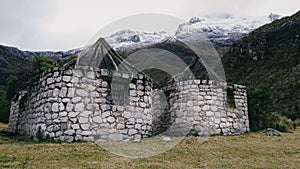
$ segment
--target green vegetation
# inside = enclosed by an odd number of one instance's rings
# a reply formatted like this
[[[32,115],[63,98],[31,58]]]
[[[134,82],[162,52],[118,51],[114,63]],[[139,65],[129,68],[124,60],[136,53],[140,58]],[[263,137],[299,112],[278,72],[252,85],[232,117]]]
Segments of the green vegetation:
[[[2,46],[0,45],[0,79],[0,121],[3,122],[8,122],[9,111],[10,107],[10,100],[13,96],[16,90],[13,86],[18,87],[22,86],[19,84],[18,86],[19,81],[23,83],[30,79],[33,75],[33,63],[28,60],[24,59],[24,57],[20,56],[18,52],[13,52],[12,53],[13,49],[8,47]],[[8,87],[9,84],[12,87]]]
[[[8,123],[9,113],[10,107],[10,103],[5,97],[5,93],[4,91],[0,89],[0,122],[4,123]]]
[[[6,97],[8,100],[12,100],[14,96],[15,96],[17,92],[25,88],[26,84],[24,80],[23,82],[23,79],[20,79],[16,76],[12,76],[8,81],[6,93]]]
[[[16,76],[13,76],[9,79],[8,84],[8,85],[12,85],[18,81],[20,79]]]
[[[44,72],[49,69],[54,68],[54,64],[55,64],[54,60],[51,59],[46,57],[35,57],[35,63],[34,61],[35,71],[36,73],[40,73]]]
[[[184,139],[172,149],[160,155],[143,159],[132,159],[119,156],[109,153],[96,144],[92,143],[75,143],[71,144],[61,143],[40,143],[34,142],[26,137],[13,134],[5,131],[6,125],[0,123],[0,168],[109,168],[174,168],[253,168],[300,168],[300,147],[299,145],[300,131],[299,127],[294,133],[281,133],[281,137],[269,137],[262,133],[248,133],[244,135],[234,136],[216,136],[210,137],[205,143],[199,143],[199,137],[188,137]]]
[[[283,131],[288,130],[290,123],[288,119],[295,120],[300,117],[300,58],[300,11],[293,16],[287,17],[264,26],[250,33],[232,46],[222,59],[223,64],[225,68],[226,76],[228,82],[242,84],[247,86],[249,105],[250,127],[253,131],[264,129],[267,127],[273,127]]]
[[[75,59],[75,60],[79,57],[76,55],[72,55],[68,57],[67,62]]]
[[[27,85],[26,83],[33,77],[40,73],[41,73],[49,69],[49,68],[53,68],[55,62],[51,59],[44,57],[35,57],[34,66],[31,67],[30,65],[24,66],[24,68],[19,68],[18,72],[14,72],[12,68],[8,67],[11,72],[7,73],[10,75],[5,79],[6,83],[8,83],[1,87],[1,85],[0,88],[0,122],[8,123],[9,117],[10,102],[17,93],[19,91],[24,89]],[[4,83],[4,82],[0,82],[0,85]],[[5,77],[1,75],[1,73],[0,72],[0,76]],[[0,53],[1,55],[1,50]]]
[[[268,111],[273,109],[276,105],[274,101],[275,100],[272,96],[272,90],[267,86],[248,86],[247,91],[248,89],[248,98],[249,116],[250,126],[252,131],[257,131],[259,130],[269,128],[267,127],[275,128],[283,132],[286,132],[294,128],[293,126],[293,122],[286,117],[276,112]],[[295,125],[297,125],[297,123],[295,120]]]

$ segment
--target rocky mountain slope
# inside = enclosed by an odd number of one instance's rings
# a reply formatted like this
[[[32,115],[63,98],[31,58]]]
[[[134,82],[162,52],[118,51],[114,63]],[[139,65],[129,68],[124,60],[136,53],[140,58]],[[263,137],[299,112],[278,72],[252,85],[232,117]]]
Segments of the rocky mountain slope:
[[[250,31],[266,23],[268,23],[279,18],[281,16],[272,14],[271,15],[262,17],[248,18],[228,16],[216,17],[193,17],[189,22],[179,25],[175,35],[169,35],[164,32],[158,32],[150,33],[127,30],[123,30],[115,33],[104,39],[119,53],[124,55],[136,49],[163,42],[168,38],[185,39],[196,33],[204,34],[213,44],[216,48],[227,47]],[[0,45],[0,78],[1,76],[0,85],[0,89],[6,86],[7,82],[11,75],[23,76],[24,72],[28,73],[28,70],[31,70],[34,58],[35,57],[48,57],[54,60],[66,59],[69,56],[74,55],[83,50],[84,48],[70,50],[65,52],[61,51],[56,52],[48,51],[40,52],[22,51],[16,48],[4,46]]]
[[[26,56],[23,52],[15,48],[0,46],[0,89],[5,89],[7,85],[7,83],[10,77],[14,75],[19,77],[23,77],[27,73],[31,74],[30,73],[30,71],[28,71],[33,69],[33,64],[31,60],[31,57]]]
[[[60,60],[68,58],[70,56],[77,54],[82,49],[75,49],[68,51],[65,52],[61,51],[56,52],[48,51],[38,52],[26,51],[22,51],[18,49],[13,47],[9,47],[0,45],[0,88],[5,88],[10,77],[14,75],[22,78],[22,77],[26,76],[25,80],[26,78],[27,80],[33,68],[33,62],[35,57],[46,57],[50,58],[54,60]]]
[[[270,14],[269,16],[255,17],[237,17],[229,15],[222,16],[216,17],[195,17],[191,18],[188,22],[180,24],[177,29],[175,35],[169,35],[164,32],[154,32],[154,33],[134,31],[130,30],[122,30],[111,35],[105,38],[108,43],[118,52],[122,54],[126,52],[150,45],[162,42],[169,38],[175,38],[179,40],[184,39],[191,37],[196,34],[200,34],[204,36],[211,41],[214,47],[218,49],[219,48],[229,47],[232,43],[240,39],[246,34],[259,27],[263,25],[271,22],[280,18],[281,16],[274,14]]]
[[[266,25],[252,32],[233,44],[229,51],[222,59],[223,64],[225,67],[227,81],[242,84],[248,86],[249,98],[249,111],[258,116],[264,116],[270,112],[275,112],[275,115],[280,114],[292,119],[300,118],[300,35],[300,11],[293,16],[283,18]]]

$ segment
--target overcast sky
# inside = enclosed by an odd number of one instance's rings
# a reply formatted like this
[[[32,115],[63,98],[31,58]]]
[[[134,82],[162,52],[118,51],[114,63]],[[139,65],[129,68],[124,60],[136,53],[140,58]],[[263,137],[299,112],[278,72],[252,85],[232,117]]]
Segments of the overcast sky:
[[[283,15],[291,15],[300,10],[300,0],[106,0],[108,1],[100,0],[0,0],[0,44],[18,47],[23,50],[66,50],[84,46],[99,30],[111,23],[124,17],[144,13],[158,13],[171,15],[188,21],[192,16],[201,16],[222,13],[227,13],[239,16],[258,16],[267,15],[271,13],[277,13]]]

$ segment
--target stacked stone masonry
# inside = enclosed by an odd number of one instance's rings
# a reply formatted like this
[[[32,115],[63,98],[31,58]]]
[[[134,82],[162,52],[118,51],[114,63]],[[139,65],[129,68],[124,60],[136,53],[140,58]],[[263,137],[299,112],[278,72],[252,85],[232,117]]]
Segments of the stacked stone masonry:
[[[167,135],[197,134],[198,135],[221,134],[238,134],[249,131],[249,122],[248,118],[246,90],[244,86],[237,85],[229,86],[225,83],[218,83],[213,81],[201,80],[190,80],[169,84],[165,87],[160,89],[154,89],[151,80],[141,73],[136,75],[116,72],[111,72],[105,69],[87,67],[74,68],[55,68],[44,73],[35,81],[27,91],[21,91],[12,103],[9,125],[9,130],[15,132],[36,137],[37,133],[42,133],[43,136],[59,141],[67,142],[82,141],[120,141],[131,140],[138,141],[144,138],[163,133]],[[112,83],[115,79],[120,79],[120,81],[126,81],[124,88],[126,98],[123,104],[115,103],[112,93]],[[232,104],[228,102],[227,88],[230,88],[232,92]],[[162,97],[165,97],[166,102],[162,102]]]

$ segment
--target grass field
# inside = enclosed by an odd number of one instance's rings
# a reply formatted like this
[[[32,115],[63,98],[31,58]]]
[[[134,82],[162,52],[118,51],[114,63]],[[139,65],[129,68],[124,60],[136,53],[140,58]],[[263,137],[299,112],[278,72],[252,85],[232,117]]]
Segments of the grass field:
[[[216,136],[210,137],[205,143],[199,143],[199,138],[195,137],[188,137],[184,139],[172,149],[160,155],[148,158],[136,159],[126,158],[109,153],[96,144],[90,143],[75,143],[71,144],[61,143],[37,143],[23,136],[13,135],[6,132],[7,125],[0,123],[0,168],[154,168],[217,168],[296,168],[300,168],[300,127],[294,133],[284,133],[279,137],[269,137],[261,133],[249,133],[238,136]]]

